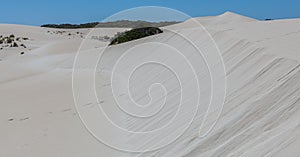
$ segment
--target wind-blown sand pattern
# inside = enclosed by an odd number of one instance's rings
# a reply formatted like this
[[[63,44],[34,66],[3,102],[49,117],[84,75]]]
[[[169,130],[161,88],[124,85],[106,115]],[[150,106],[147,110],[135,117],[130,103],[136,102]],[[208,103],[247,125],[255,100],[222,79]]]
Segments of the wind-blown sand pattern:
[[[62,30],[18,25],[0,25],[0,33],[4,35],[12,34],[30,38],[25,43],[27,47],[23,56],[18,48],[5,48],[0,51],[0,73],[0,93],[1,97],[0,114],[0,157],[17,157],[60,156],[64,157],[85,156],[123,156],[196,157],[239,156],[247,157],[268,156],[286,156],[297,157],[300,153],[300,89],[300,19],[267,21],[260,21],[228,12],[220,16],[195,18],[210,32],[220,49],[226,69],[227,83],[226,95],[224,107],[218,122],[211,132],[203,138],[198,137],[199,127],[203,118],[204,111],[200,109],[189,129],[173,143],[159,150],[140,154],[134,153],[119,152],[99,142],[86,130],[79,117],[75,107],[72,92],[72,73],[74,59],[82,39],[98,34],[111,36],[126,29],[119,28],[96,28],[95,34],[88,34],[90,29],[63,30],[65,33],[60,34],[54,33]],[[147,121],[137,120],[127,117],[118,122],[124,127],[135,130],[144,131],[160,127],[171,119],[176,109],[177,92],[176,79],[162,74],[157,79],[161,81],[169,81],[167,90],[174,90],[168,105],[156,116]],[[113,64],[123,52],[122,50],[132,47],[137,44],[153,41],[170,44],[174,43],[184,48],[185,43],[178,43],[178,38],[168,31],[161,34],[115,46],[109,49],[104,58],[104,66],[99,68],[109,73],[112,69]],[[147,102],[147,97],[143,96],[152,82],[151,77],[162,70],[149,66],[143,70],[137,71],[139,75],[146,78],[133,77],[135,84],[134,92],[140,102]],[[100,102],[112,113],[118,117],[120,111],[112,109],[108,105],[113,102],[111,95],[105,95],[109,81],[104,72],[98,71],[96,78],[96,82],[98,93],[103,98]],[[90,40],[86,46],[82,48],[87,61],[105,45],[107,41]],[[194,29],[190,19],[186,22],[165,27],[184,34],[192,38]],[[121,140],[127,140],[129,145],[143,146],[144,141],[140,141],[131,136]],[[97,107],[97,102],[88,101],[80,105],[84,108],[92,110]],[[212,112],[207,120],[207,128],[212,122],[216,113]],[[83,65],[81,73],[84,77],[84,70],[88,70],[89,65]],[[205,49],[206,39],[199,36],[197,40],[202,41]],[[165,50],[157,48],[157,52]],[[145,53],[153,51],[149,48]],[[171,132],[161,137],[167,137]],[[150,137],[147,142],[154,140]]]

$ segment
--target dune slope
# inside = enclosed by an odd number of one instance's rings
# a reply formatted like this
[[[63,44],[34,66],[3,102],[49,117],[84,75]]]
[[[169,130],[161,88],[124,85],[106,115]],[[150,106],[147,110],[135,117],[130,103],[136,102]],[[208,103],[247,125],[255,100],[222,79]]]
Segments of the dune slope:
[[[53,29],[11,25],[0,25],[0,32],[6,34],[13,33],[27,36],[31,39],[32,50],[26,51],[25,55],[14,54],[4,56],[0,62],[0,90],[1,97],[0,110],[0,124],[1,128],[0,139],[0,156],[73,156],[136,156],[181,157],[252,156],[298,156],[300,152],[298,148],[300,141],[300,63],[300,47],[298,43],[300,39],[300,20],[259,21],[231,13],[226,13],[220,16],[194,19],[201,23],[210,33],[217,44],[224,62],[227,81],[226,96],[223,110],[213,130],[206,137],[198,137],[199,127],[204,117],[205,106],[201,106],[188,130],[174,142],[158,150],[142,153],[132,153],[117,151],[96,140],[83,125],[76,110],[72,93],[72,78],[73,62],[82,38],[76,35],[78,31],[87,36],[89,30],[75,30],[69,40],[68,33],[64,35],[47,33],[58,31]],[[114,97],[110,94],[110,81],[109,75],[114,71],[113,66],[125,51],[140,44],[157,42],[176,46],[186,55],[188,60],[197,61],[197,56],[193,55],[196,50],[188,47],[188,42],[182,42],[180,37],[171,32],[167,31],[162,34],[114,46],[107,49],[97,69],[96,80],[96,91],[105,109],[120,126],[135,131],[148,131],[164,126],[175,115],[178,105],[180,91],[176,76],[164,68],[149,65],[137,70],[130,85],[133,97],[138,102],[142,104],[149,102],[148,87],[155,82],[163,82],[170,97],[166,101],[166,106],[155,116],[145,119],[133,118],[123,113],[120,108],[115,107]],[[81,53],[83,57],[81,66],[78,71],[84,79],[86,72],[95,70],[91,62],[95,61],[95,57],[106,43],[94,40],[87,43],[87,47],[83,47]],[[176,56],[169,56],[167,48],[158,46],[153,48],[150,44],[148,49],[134,49],[131,53],[142,52],[127,62],[131,63],[138,59],[143,60],[155,55],[159,58],[174,64],[178,63]],[[203,36],[194,36],[195,26],[189,21],[164,28],[178,32],[199,42],[201,47],[209,53],[207,38]],[[147,137],[145,141],[134,137],[120,137],[121,141],[133,147],[144,147],[147,143],[156,142],[154,137]],[[172,132],[166,132],[160,135],[161,140],[167,140],[173,133],[177,133],[190,113],[186,111],[174,127]],[[87,110],[96,110],[99,104],[86,94],[86,100],[77,104]],[[204,89],[203,96],[199,104],[206,104],[209,91],[205,92],[207,77],[200,72],[208,69],[201,69],[197,73],[201,79]],[[123,78],[131,68],[128,63],[120,69],[116,82],[121,86],[127,82]],[[125,29],[105,29],[97,28],[95,35],[99,32],[110,36],[115,33]],[[203,129],[208,129],[217,113],[211,110]],[[184,102],[188,104],[194,93],[190,92]],[[149,113],[132,108],[132,110],[144,115]],[[204,61],[200,60],[193,65],[200,66],[204,65]],[[9,48],[0,51],[0,53],[7,53]],[[161,94],[159,90],[154,89],[154,93]],[[188,79],[184,84],[190,84]],[[181,73],[187,72],[182,68]],[[155,99],[158,103],[162,99]]]

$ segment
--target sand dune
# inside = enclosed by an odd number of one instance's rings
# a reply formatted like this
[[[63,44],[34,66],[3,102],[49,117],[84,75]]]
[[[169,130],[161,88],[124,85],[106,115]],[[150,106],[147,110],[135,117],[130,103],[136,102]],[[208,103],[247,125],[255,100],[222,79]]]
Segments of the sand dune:
[[[130,54],[138,54],[123,64],[117,71],[116,88],[123,89],[127,76],[133,65],[137,60],[159,59],[173,65],[181,73],[185,74],[184,65],[171,50],[163,46],[150,46],[155,42],[174,46],[190,60],[193,66],[202,67],[195,71],[200,80],[200,84],[203,88],[198,112],[188,129],[175,141],[160,149],[143,153],[130,153],[116,150],[103,144],[94,138],[81,122],[74,102],[72,90],[72,76],[73,64],[78,48],[81,64],[77,68],[78,79],[89,80],[88,76],[95,68],[93,62],[97,60],[96,56],[107,42],[89,39],[91,36],[104,35],[112,36],[116,33],[125,30],[117,28],[98,28],[89,34],[90,29],[68,30],[60,30],[28,26],[12,25],[0,25],[0,34],[6,35],[13,34],[30,38],[24,55],[20,55],[20,50],[13,48],[4,48],[0,52],[8,55],[1,55],[0,68],[0,93],[1,97],[0,110],[0,145],[1,149],[0,156],[16,157],[21,156],[62,156],[66,157],[83,156],[134,156],[191,157],[242,156],[246,157],[261,156],[299,156],[300,132],[300,63],[300,47],[298,43],[300,39],[300,19],[265,21],[260,21],[228,12],[220,16],[195,18],[179,24],[164,27],[170,31],[146,38],[110,47],[104,53],[96,70],[96,90],[104,109],[118,125],[133,131],[147,131],[159,128],[167,124],[175,115],[178,108],[180,89],[175,75],[162,67],[149,65],[137,70],[130,85],[133,97],[139,104],[147,104],[149,100],[148,89],[150,85],[156,82],[162,82],[169,94],[164,107],[158,114],[148,119],[140,119],[126,115],[120,108],[116,107],[109,83],[114,65],[127,49],[134,48]],[[224,107],[220,117],[212,131],[205,137],[198,137],[198,132],[206,110],[210,91],[206,81],[210,79],[205,75],[208,69],[204,65],[205,61],[196,55],[196,49],[190,48],[189,43],[173,33],[174,31],[194,40],[201,49],[205,55],[209,55],[212,46],[204,32],[195,33],[197,27],[192,20],[200,22],[212,36],[220,50],[225,67],[227,82],[226,94]],[[173,132],[163,132],[158,137],[124,136],[112,131],[111,136],[131,148],[143,148],[152,143],[154,148],[157,138],[166,141],[175,134],[179,133],[189,117],[193,108],[183,110],[183,115],[172,127]],[[90,94],[88,89],[80,87],[85,94],[77,103],[82,112],[80,116],[96,120],[90,123],[98,123],[100,127],[103,120],[92,116],[92,112],[99,110],[97,101]],[[154,99],[154,106],[145,111],[129,107],[130,111],[142,114],[149,114],[159,108],[158,104],[162,101],[160,89],[153,88],[153,93],[160,98]],[[189,90],[184,102],[187,107],[194,96],[193,79],[188,78],[182,82]],[[218,113],[218,108],[212,108],[203,126],[206,131],[211,127]],[[110,132],[105,128],[99,127],[94,131]],[[144,48],[134,46],[147,43]],[[216,75],[218,81],[222,74]],[[61,34],[56,31],[67,31]],[[79,45],[84,40],[85,44]],[[220,63],[213,66],[217,67]]]

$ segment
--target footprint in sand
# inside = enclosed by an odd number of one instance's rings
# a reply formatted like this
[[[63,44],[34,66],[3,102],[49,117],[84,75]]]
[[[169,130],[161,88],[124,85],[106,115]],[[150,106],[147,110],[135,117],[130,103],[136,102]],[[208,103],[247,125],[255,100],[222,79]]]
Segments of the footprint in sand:
[[[18,120],[20,121],[24,121],[30,119],[30,117],[26,117],[24,118]]]
[[[67,112],[72,110],[73,109],[70,108],[62,110],[62,112]]]

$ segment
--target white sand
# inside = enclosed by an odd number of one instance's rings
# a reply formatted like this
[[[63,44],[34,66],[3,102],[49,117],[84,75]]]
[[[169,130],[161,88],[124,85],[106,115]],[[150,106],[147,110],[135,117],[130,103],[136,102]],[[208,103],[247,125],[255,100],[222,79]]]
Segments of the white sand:
[[[101,156],[111,156],[115,157],[126,156],[168,156],[172,157],[181,156],[193,157],[218,156],[243,156],[247,157],[260,156],[299,156],[300,132],[300,54],[300,20],[259,21],[231,13],[227,13],[214,17],[195,18],[203,24],[212,35],[221,50],[227,74],[227,91],[224,109],[216,126],[209,135],[203,138],[198,138],[198,132],[205,108],[201,108],[190,128],[175,142],[159,150],[142,154],[118,152],[96,140],[85,128],[81,121],[75,108],[72,92],[72,71],[74,58],[83,38],[75,34],[80,31],[85,38],[90,29],[68,30],[63,35],[48,33],[57,30],[53,29],[14,25],[0,25],[0,34],[7,35],[13,34],[30,38],[25,43],[28,47],[23,55],[19,54],[21,50],[14,48],[6,48],[0,51],[0,93],[1,97],[0,110],[0,157],[37,157],[41,156],[46,157],[60,156],[64,157]],[[172,118],[177,108],[178,94],[176,90],[167,101],[166,107],[156,116],[148,120],[133,119],[122,115],[119,108],[115,108],[113,98],[105,87],[110,81],[107,76],[111,71],[116,59],[123,54],[125,49],[131,48],[137,44],[148,42],[158,42],[176,46],[192,61],[196,56],[190,55],[194,50],[188,48],[186,43],[179,43],[180,39],[171,33],[167,32],[159,35],[112,47],[103,57],[103,63],[100,67],[104,72],[100,71],[96,77],[97,90],[106,110],[119,125],[137,131],[145,131],[161,127]],[[144,69],[138,70],[132,85],[133,97],[143,104],[149,101],[147,90],[152,83],[158,81],[167,81],[166,88],[169,92],[177,87],[176,79],[165,73],[153,77],[163,69],[150,66]],[[82,73],[82,78],[93,69],[92,61],[96,59],[93,54],[98,54],[105,42],[91,40],[82,49],[82,68],[77,72]],[[208,53],[210,49],[205,36],[195,36],[192,20],[188,20],[184,23],[166,27],[179,32],[199,42],[202,49]],[[107,138],[120,138],[120,143],[124,143],[134,147],[142,147],[148,143],[155,142],[155,137],[147,137],[143,140],[132,137],[124,137],[116,133],[115,137]],[[138,58],[145,59],[149,53],[157,53],[158,58],[162,59],[170,57],[162,46],[154,50],[150,48],[136,51],[142,51],[134,60],[128,60],[131,64]],[[86,91],[85,102],[80,102],[81,107],[91,110],[97,110],[97,104]],[[174,127],[172,132],[166,132],[159,137],[165,141],[173,133],[177,133],[190,113],[188,112]],[[98,29],[88,36],[101,34],[110,36],[125,29],[114,28]],[[122,77],[130,69],[129,64],[120,69],[118,82],[122,84]],[[212,111],[205,126],[206,130],[213,122],[216,113]],[[207,103],[205,90],[201,103]],[[201,79],[204,86],[207,79],[204,75]],[[177,63],[176,59],[172,58],[169,63]],[[200,61],[195,64],[201,66],[204,61]],[[110,131],[103,128],[97,128],[105,131]]]

